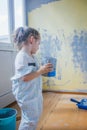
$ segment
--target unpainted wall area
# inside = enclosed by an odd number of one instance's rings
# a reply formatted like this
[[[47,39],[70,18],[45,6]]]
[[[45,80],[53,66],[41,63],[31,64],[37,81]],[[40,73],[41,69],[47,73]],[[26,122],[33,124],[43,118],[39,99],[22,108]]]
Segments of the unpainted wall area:
[[[87,92],[87,12],[87,1],[85,0],[55,0],[57,1],[50,0],[52,1],[45,0],[45,2],[40,3],[40,1],[36,0],[39,6],[35,6],[35,2],[31,3],[31,1],[26,4],[32,5],[33,8],[31,10],[28,6],[29,13],[28,14],[29,22],[29,26],[33,27],[39,30],[40,31],[42,40],[41,39],[41,44],[40,48],[41,56],[44,57],[49,55],[57,58],[57,66],[56,71],[57,69],[57,74],[55,78],[48,78],[44,77],[43,80],[43,88],[44,90],[67,91]]]

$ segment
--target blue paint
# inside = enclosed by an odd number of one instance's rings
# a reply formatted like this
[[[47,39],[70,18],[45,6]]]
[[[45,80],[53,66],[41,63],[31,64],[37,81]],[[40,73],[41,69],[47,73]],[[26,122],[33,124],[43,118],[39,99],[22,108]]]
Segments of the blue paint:
[[[76,31],[74,31],[72,36],[65,37],[64,32],[60,30],[59,32],[58,30],[58,34],[54,36],[53,34],[49,34],[49,33],[46,29],[42,29],[42,40],[40,48],[41,52],[40,51],[41,55],[41,59],[43,57],[49,57],[47,56],[56,57],[57,59],[58,64],[57,66],[58,70],[57,71],[57,75],[58,73],[57,77],[54,77],[58,80],[62,80],[63,75],[62,74],[62,70],[63,68],[61,67],[59,62],[61,62],[61,58],[64,56],[68,56],[67,53],[67,51],[65,47],[68,45],[68,47],[72,47],[69,49],[71,49],[72,57],[71,55],[70,60],[74,61],[73,62],[73,66],[74,64],[75,70],[76,70],[80,69],[84,74],[84,78],[86,77],[86,73],[84,72],[87,72],[87,32],[85,31],[81,31],[80,33],[75,30]],[[69,65],[67,57],[65,57],[65,61],[63,63],[65,68]],[[65,52],[62,51],[65,49]],[[86,82],[82,83],[85,84],[85,83]]]
[[[47,4],[51,2],[61,1],[59,0],[26,0],[27,6],[27,11],[29,11],[29,12],[37,8],[40,8],[43,4]]]
[[[46,32],[48,31],[44,29],[42,35],[42,39],[40,48],[41,52],[41,57],[47,57],[51,56],[52,57],[57,57],[59,52],[61,51],[61,44],[57,36],[52,36],[54,35],[49,34],[49,32]]]
[[[49,32],[45,29],[43,29],[42,32],[42,36],[41,37],[42,41],[41,42],[40,48],[41,52],[40,50],[41,59],[41,63],[45,57],[50,57],[48,56],[56,58],[58,63],[59,61],[58,60],[60,56],[61,48],[61,41],[60,41],[58,36],[53,36],[55,35],[49,34]],[[61,74],[62,70],[61,67],[58,65],[57,67],[59,68],[57,74],[58,72],[58,78],[56,79],[61,80],[62,78]]]
[[[73,55],[73,60],[72,58],[74,65],[75,68],[80,68],[82,72],[87,72],[87,32],[85,31],[81,31],[80,35],[75,29],[74,33],[73,40],[71,44]]]

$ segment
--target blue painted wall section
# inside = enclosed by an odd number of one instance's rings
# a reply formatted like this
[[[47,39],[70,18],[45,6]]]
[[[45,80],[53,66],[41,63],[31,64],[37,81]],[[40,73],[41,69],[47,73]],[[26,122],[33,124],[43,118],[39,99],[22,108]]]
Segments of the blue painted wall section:
[[[28,6],[27,7],[27,8],[29,12],[37,8],[40,8],[43,4],[47,4],[51,2],[59,1],[61,0],[26,0]]]
[[[73,63],[75,74],[80,68],[80,71],[84,74],[84,78],[83,82],[80,83],[87,84],[87,54],[87,31],[83,31],[85,30],[79,32],[75,30],[71,33],[73,34],[67,37],[66,38],[63,30],[57,32],[59,33],[55,35],[49,33],[48,30],[44,29],[43,28],[42,35],[42,40],[40,48],[41,52],[40,51],[41,56],[41,60],[43,60],[44,57],[53,56],[51,57],[56,57],[57,59],[58,64],[57,65],[58,71],[57,69],[57,74],[59,74],[55,77],[57,81],[58,80],[62,80],[63,76],[64,76],[63,72],[62,72],[64,68],[66,69],[68,68],[69,70],[68,66],[69,62],[72,62]],[[48,85],[46,86],[63,86],[70,83],[71,81],[72,80],[68,79],[63,83],[59,83],[59,84],[53,81],[52,79],[48,78],[48,80],[43,83]],[[67,51],[66,47],[67,45],[70,50],[70,52],[72,55],[71,57],[70,55]],[[62,63],[64,64],[62,67],[61,62],[62,57],[65,57],[65,61]],[[65,49],[66,52],[63,53],[63,49]],[[78,90],[81,91],[85,91],[83,90]],[[40,32],[40,29],[39,30]],[[66,74],[67,76],[67,73]]]
[[[50,33],[45,29],[43,29],[42,36],[42,38],[40,47],[41,53],[40,51],[41,56],[41,60],[43,60],[44,57],[49,57],[49,56],[54,57],[58,60],[56,61],[59,62],[59,60],[61,57],[61,51],[62,47],[61,49],[62,43],[62,42],[57,35],[48,34]],[[58,72],[58,80],[61,80],[61,73],[62,69],[60,65],[58,63],[58,69],[59,67]]]
[[[71,45],[73,53],[73,60],[72,58],[74,65],[75,68],[80,68],[82,72],[87,72],[87,31],[84,31],[84,30],[79,33],[77,33],[79,32],[75,30],[74,32],[72,44],[71,42]]]

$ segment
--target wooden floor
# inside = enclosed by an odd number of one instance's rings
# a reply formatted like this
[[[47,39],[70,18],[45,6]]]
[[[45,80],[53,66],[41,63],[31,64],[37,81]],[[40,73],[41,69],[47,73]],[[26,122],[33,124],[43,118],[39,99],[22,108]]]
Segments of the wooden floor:
[[[76,104],[70,101],[70,98],[76,98],[77,100],[81,100],[83,98],[87,98],[87,95],[70,94],[58,93],[49,92],[45,92],[44,94],[43,92],[44,102],[44,106],[42,115],[38,124],[37,130],[87,130],[87,110],[84,110],[77,108]],[[15,101],[15,103],[11,104],[10,107],[16,108],[18,110],[17,119],[17,130],[18,130],[18,128],[20,121],[20,110],[18,106]]]

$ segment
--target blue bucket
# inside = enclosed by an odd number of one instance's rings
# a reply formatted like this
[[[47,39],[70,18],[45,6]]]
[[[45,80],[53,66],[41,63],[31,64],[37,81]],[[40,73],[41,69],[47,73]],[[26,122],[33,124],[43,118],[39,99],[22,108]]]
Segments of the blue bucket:
[[[12,108],[3,108],[1,109],[0,110],[0,130],[16,130],[16,118],[17,110]]]

